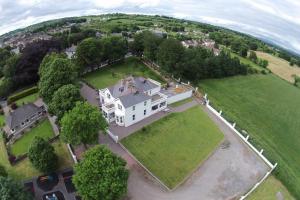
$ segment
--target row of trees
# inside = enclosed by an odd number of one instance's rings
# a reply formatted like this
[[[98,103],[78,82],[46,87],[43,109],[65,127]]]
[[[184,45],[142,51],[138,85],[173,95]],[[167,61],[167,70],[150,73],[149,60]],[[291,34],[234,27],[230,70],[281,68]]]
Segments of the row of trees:
[[[248,58],[253,62],[264,68],[268,68],[267,67],[269,63],[268,61],[264,59],[258,58],[255,52],[254,51],[250,51]]]
[[[171,39],[164,39],[155,35],[150,32],[143,32],[134,36],[135,41],[129,44],[130,50],[135,54],[139,56],[143,55],[145,57],[159,64],[162,68],[162,70],[195,82],[207,78],[218,78],[240,74],[247,74],[248,70],[248,66],[241,64],[238,58],[231,58],[230,54],[223,51],[218,56],[214,56],[213,51],[200,47],[188,49],[185,49],[178,40],[170,38]]]

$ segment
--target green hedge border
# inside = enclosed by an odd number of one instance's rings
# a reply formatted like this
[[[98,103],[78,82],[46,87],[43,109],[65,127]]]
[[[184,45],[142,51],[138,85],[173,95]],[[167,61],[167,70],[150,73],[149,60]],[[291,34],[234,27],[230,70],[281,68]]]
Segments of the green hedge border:
[[[10,104],[22,98],[38,92],[38,87],[36,86],[29,88],[13,95],[9,96],[7,100],[7,103]]]

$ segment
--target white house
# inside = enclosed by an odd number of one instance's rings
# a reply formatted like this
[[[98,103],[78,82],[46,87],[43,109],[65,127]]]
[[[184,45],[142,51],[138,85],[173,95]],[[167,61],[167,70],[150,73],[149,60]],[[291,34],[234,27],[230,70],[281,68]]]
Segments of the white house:
[[[134,77],[130,76],[120,81],[115,85],[111,87],[99,90],[100,102],[102,106],[102,111],[105,118],[109,123],[115,121],[117,125],[127,127],[146,118],[155,113],[159,112],[167,107],[167,95],[161,93],[161,84],[154,80],[150,79],[146,79],[142,77]]]
[[[103,115],[108,122],[114,122],[118,125],[127,127],[144,119],[154,114],[167,108],[167,104],[170,102],[174,102],[182,100],[188,98],[192,96],[192,90],[185,90],[184,92],[176,93],[166,90],[161,88],[161,84],[158,82],[149,78],[147,79],[140,77],[134,77],[130,76],[120,81],[117,84],[111,87],[99,90],[100,103],[102,109]]]

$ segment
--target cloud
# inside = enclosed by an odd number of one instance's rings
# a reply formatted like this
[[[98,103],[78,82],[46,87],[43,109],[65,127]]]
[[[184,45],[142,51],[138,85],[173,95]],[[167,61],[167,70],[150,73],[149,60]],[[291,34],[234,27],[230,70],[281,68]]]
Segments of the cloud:
[[[36,23],[51,19],[74,16],[115,12],[131,13],[154,14],[159,14],[172,16],[187,19],[206,22],[222,26],[263,38],[300,53],[300,43],[299,39],[300,31],[300,0],[203,0],[174,0],[170,1],[166,0],[19,0],[15,1],[9,0],[0,0],[0,34]]]

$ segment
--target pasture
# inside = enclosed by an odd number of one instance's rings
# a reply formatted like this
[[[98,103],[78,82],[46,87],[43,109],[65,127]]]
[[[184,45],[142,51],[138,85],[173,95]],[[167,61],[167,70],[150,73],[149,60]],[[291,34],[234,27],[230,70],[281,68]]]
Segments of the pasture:
[[[294,79],[293,75],[296,75],[300,76],[300,67],[295,66],[297,65],[291,66],[290,66],[288,61],[285,60],[275,56],[271,55],[267,53],[257,51],[256,53],[258,57],[263,59],[268,60],[269,63],[268,68],[269,69],[275,74],[284,79],[292,83],[294,83]]]
[[[299,158],[300,147],[300,90],[283,80],[274,75],[252,75],[250,76],[239,76],[230,78],[215,80],[210,80],[202,81],[200,85],[201,89],[206,92],[214,107],[222,109],[225,116],[232,121],[236,122],[239,127],[247,131],[250,135],[251,140],[255,143],[258,148],[263,148],[267,157],[274,162],[278,162],[278,166],[275,172],[277,176],[289,190],[292,194],[300,199],[300,173],[299,169],[300,163],[300,156]]]
[[[199,165],[207,159],[210,154],[214,151],[224,138],[224,136],[218,128],[205,113],[200,106],[196,106],[181,113],[173,113],[125,138],[121,142],[134,156],[156,176],[168,187],[171,189],[175,187],[191,174]]]

